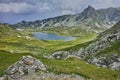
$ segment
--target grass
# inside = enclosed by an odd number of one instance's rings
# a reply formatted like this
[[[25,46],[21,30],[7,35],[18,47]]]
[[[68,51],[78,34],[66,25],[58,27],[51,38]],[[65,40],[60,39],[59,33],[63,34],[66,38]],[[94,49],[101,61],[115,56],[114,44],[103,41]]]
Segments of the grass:
[[[65,42],[67,41],[49,41],[41,40],[37,40],[31,37],[30,38],[32,39],[26,39],[26,38],[25,36],[19,37],[11,37],[3,39],[0,39],[0,50],[3,50],[11,52],[19,53],[23,53],[27,52],[25,53],[40,54],[49,54],[54,52],[55,51],[61,50],[61,49],[73,47],[79,44],[82,44],[89,41],[93,40],[95,38],[96,34],[88,34],[90,35],[85,35],[87,36],[80,38],[75,39],[77,40],[69,41]]]
[[[117,80],[117,79],[119,80],[120,76],[120,72],[115,71],[105,68],[100,68],[90,64],[86,63],[84,60],[71,58],[67,60],[60,60],[48,59],[41,56],[37,56],[37,58],[41,60],[43,63],[49,67],[48,70],[50,72],[55,72],[57,74],[63,73],[68,74],[73,74],[71,73],[77,74],[83,76],[87,78],[90,78],[94,80]],[[34,56],[28,53],[22,53],[12,54],[9,52],[4,51],[0,51],[0,73],[1,75],[3,71],[9,66],[17,61],[24,55],[29,55]],[[36,57],[35,55],[34,57]]]
[[[34,57],[38,58],[39,59],[45,64],[49,67],[48,70],[50,72],[54,72],[57,74],[64,73],[68,74],[72,74],[72,73],[81,75],[87,78],[90,78],[94,80],[115,80],[120,79],[120,72],[111,70],[110,69],[97,67],[93,65],[86,63],[84,60],[71,58],[67,60],[57,60],[44,58],[42,55],[45,55],[50,54],[55,51],[64,50],[74,51],[77,50],[82,47],[85,47],[90,44],[92,40],[96,38],[96,34],[93,33],[89,34],[85,34],[82,36],[79,35],[83,34],[82,32],[79,34],[74,36],[79,36],[77,39],[73,41],[67,41],[69,42],[63,41],[53,41],[37,40],[32,37],[31,33],[27,32],[28,31],[24,32],[24,31],[18,35],[21,36],[22,37],[8,36],[4,36],[7,37],[3,39],[2,37],[0,40],[0,75],[2,75],[3,71],[12,64],[19,60],[23,55],[30,55],[34,54]],[[120,44],[114,44],[114,46],[107,50],[115,49],[113,48],[117,49],[117,46]],[[66,33],[62,35],[68,35],[68,36],[70,35]],[[76,30],[73,30],[73,32],[74,34]],[[29,39],[25,38],[27,37],[31,37]],[[3,33],[2,30],[1,33]],[[80,32],[78,31],[77,31],[78,33]],[[105,53],[107,52],[105,51],[104,51]],[[25,32],[25,36],[24,34]],[[59,32],[58,34],[60,34]],[[19,34],[15,34],[17,35]],[[37,57],[36,56],[37,54]]]
[[[120,54],[120,41],[118,41],[114,43],[111,43],[112,46],[105,49],[98,53],[96,56],[103,55],[109,55],[107,56],[108,58],[110,54],[112,56],[113,55],[117,55],[119,58],[120,56],[119,52]]]
[[[28,55],[28,53],[14,54],[16,53],[12,54],[11,53],[6,51],[0,50],[0,75],[2,75],[2,73],[3,73],[6,68],[7,70],[7,66],[8,67],[12,64],[19,60],[23,55]],[[30,55],[30,54],[29,53],[29,55]]]
[[[51,33],[60,35],[71,36],[82,37],[89,34],[95,34],[95,32],[91,31],[87,31],[84,29],[80,27],[82,26],[77,26],[67,27],[63,26],[65,27],[61,26],[63,27],[58,26],[60,27],[46,28],[48,27],[40,29],[39,27],[37,28],[38,27],[34,28],[28,28],[24,30],[27,30],[27,32],[40,32]]]
[[[5,35],[5,37],[0,39],[0,50],[3,50],[8,51],[14,53],[28,53],[37,54],[35,55],[40,54],[45,55],[53,53],[55,51],[56,51],[69,48],[74,47],[77,45],[80,47],[82,47],[77,44],[82,44],[89,41],[93,40],[96,36],[96,34],[92,33],[88,34],[84,33],[82,37],[80,36],[76,38],[78,39],[71,41],[52,41],[38,40],[34,39],[33,35],[32,35],[31,31],[32,30],[26,29],[22,31],[17,31],[11,28],[7,25],[2,25],[1,23],[0,28],[1,26],[0,35]],[[55,31],[59,30],[61,30],[57,33],[59,34],[59,32],[61,32],[62,29],[63,29],[63,32],[67,30],[67,28],[63,28],[57,29],[59,28],[55,28]],[[70,30],[72,29],[70,27],[69,29],[67,33],[63,35],[69,34],[69,35],[71,34],[72,36],[72,33],[69,33],[73,31],[69,31]],[[83,33],[81,29],[80,31],[78,30],[76,34],[80,35],[82,35],[77,33]],[[74,28],[75,31],[73,33],[75,34],[76,29]],[[32,29],[33,32],[34,30],[37,31],[34,29]],[[9,31],[9,36],[8,34]],[[79,28],[78,26],[77,28]],[[7,33],[6,31],[7,29]],[[46,31],[48,31],[47,29]],[[51,31],[50,29],[49,31]]]
[[[63,73],[68,74],[72,74],[72,73],[84,76],[84,77],[93,79],[94,80],[119,80],[120,78],[120,72],[115,71],[105,68],[96,67],[96,66],[89,64],[84,61],[80,59],[76,59],[72,58],[67,60],[56,60],[43,58],[41,59],[40,59],[43,63],[49,66],[49,70],[51,73],[51,71],[56,73],[58,74]]]

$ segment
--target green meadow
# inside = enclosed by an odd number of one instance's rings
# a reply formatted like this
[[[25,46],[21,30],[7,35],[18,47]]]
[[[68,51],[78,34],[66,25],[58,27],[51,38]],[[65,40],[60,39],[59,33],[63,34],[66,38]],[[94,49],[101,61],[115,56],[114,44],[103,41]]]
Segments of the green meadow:
[[[4,29],[0,31],[1,36],[2,35],[0,39],[0,75],[1,77],[4,73],[4,70],[11,65],[18,61],[22,56],[26,55],[30,55],[39,59],[46,65],[48,66],[47,72],[53,72],[57,74],[65,73],[66,74],[77,74],[82,76],[86,78],[86,79],[101,80],[119,80],[120,78],[120,72],[118,71],[116,71],[105,68],[98,67],[88,63],[83,60],[80,59],[70,58],[66,60],[59,60],[49,59],[42,57],[45,55],[51,54],[56,51],[62,50],[66,50],[73,51],[78,50],[81,48],[85,47],[91,43],[94,39],[96,39],[97,34],[92,33],[90,34],[83,34],[85,35],[81,37],[77,37],[77,39],[72,41],[52,41],[40,40],[36,40],[33,36],[30,31],[27,31],[17,32],[13,30],[9,30],[6,32],[11,32],[8,34],[7,35],[5,31],[2,31],[6,29]],[[116,48],[117,50],[117,46],[115,46],[119,44],[114,44],[110,49],[112,48]],[[109,48],[102,52],[100,54],[105,52],[105,54],[108,49],[109,50]],[[4,32],[5,36],[3,34]],[[59,33],[58,33],[59,35],[61,34]],[[12,32],[14,33],[11,33]]]

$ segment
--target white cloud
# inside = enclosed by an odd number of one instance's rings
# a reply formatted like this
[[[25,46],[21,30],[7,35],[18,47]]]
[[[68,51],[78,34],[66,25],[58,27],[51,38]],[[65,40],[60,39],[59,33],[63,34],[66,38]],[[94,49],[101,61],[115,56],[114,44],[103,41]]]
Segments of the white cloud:
[[[0,12],[7,12],[18,13],[27,12],[28,10],[27,11],[28,6],[30,8],[32,8],[32,6],[26,3],[7,3],[9,4],[4,3],[0,3]]]
[[[68,14],[75,14],[76,12],[72,10],[61,10],[61,14],[63,15]]]
[[[91,5],[95,8],[97,9],[102,8],[112,7],[116,7],[119,6],[120,0],[36,0],[38,1],[32,0],[4,0],[6,1],[2,1],[5,3],[0,3],[0,12],[7,12],[18,13],[16,14],[21,13],[30,13],[30,12],[32,13],[37,11],[41,13],[46,12],[52,10],[53,12],[58,10],[61,11],[62,14],[67,14],[68,12],[68,14],[76,12],[78,13],[80,12],[89,5]]]
[[[60,5],[60,8],[63,9],[67,9],[76,10],[80,10],[80,9],[82,5],[81,4],[86,0],[53,0],[53,3],[56,4]]]
[[[34,8],[39,10],[38,11],[44,10],[43,11],[47,10],[50,11],[51,9],[48,5],[47,3],[43,3],[42,5],[38,4],[34,5],[37,7]]]
[[[39,11],[50,10],[50,9],[46,3],[42,4],[34,4],[34,5],[26,3],[26,2],[19,3],[15,3],[9,2],[11,3],[0,3],[0,12],[9,13],[9,12],[14,13],[18,13],[16,14],[23,13],[27,13],[32,12],[33,13],[35,11]]]
[[[120,0],[93,0],[93,2],[91,2],[91,6],[92,5],[97,9],[102,8],[115,7],[120,7],[120,5],[119,5],[113,2],[115,2],[120,3]]]
[[[120,5],[116,3],[120,3],[120,0],[52,0],[54,4],[60,5],[58,6],[62,9],[68,9],[72,10],[76,12],[81,12],[81,10],[82,10],[88,6],[89,5],[90,5],[97,9],[103,8],[114,7],[120,7]]]

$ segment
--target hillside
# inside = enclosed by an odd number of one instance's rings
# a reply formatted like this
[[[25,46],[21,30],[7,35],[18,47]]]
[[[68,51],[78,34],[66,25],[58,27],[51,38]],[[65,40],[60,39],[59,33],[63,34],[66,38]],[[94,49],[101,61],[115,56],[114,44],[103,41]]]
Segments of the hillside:
[[[27,25],[25,29],[19,29],[21,28],[14,29],[10,27],[12,26],[5,24],[0,24],[0,75],[3,75],[4,70],[11,65],[15,63],[23,56],[29,55],[33,56],[41,61],[45,65],[47,66],[47,71],[43,74],[48,75],[52,75],[50,74],[55,73],[56,74],[52,77],[59,76],[61,77],[58,78],[62,78],[65,79],[59,75],[66,75],[70,74],[69,76],[75,75],[76,77],[76,73],[79,77],[83,77],[85,79],[101,80],[103,79],[108,80],[112,79],[112,80],[116,79],[115,80],[120,78],[120,72],[119,74],[120,66],[120,22],[118,22],[118,23],[109,29],[103,32],[96,38],[96,34],[92,34],[95,32],[93,31],[87,31],[81,27],[79,26],[72,26],[66,27],[68,26],[60,27],[59,29],[59,26],[50,28],[51,29],[45,28],[39,31],[58,33],[65,35],[65,34],[69,36],[77,36],[77,39],[72,41],[64,42],[66,41],[55,41],[37,40],[33,37],[32,32],[38,30],[39,27],[31,28],[27,29]],[[87,19],[90,17],[94,17],[92,15],[88,15],[95,10],[89,6],[88,9],[90,9],[90,11],[88,10],[86,11],[91,12],[85,17],[83,18]],[[35,76],[37,77],[41,76],[47,78],[45,79],[49,79],[49,77],[44,76],[40,74]],[[66,32],[68,29],[68,32],[64,34],[60,32]],[[23,75],[28,78],[30,77],[25,75]],[[104,67],[109,67],[107,68]]]
[[[50,75],[53,73],[55,74],[51,80],[53,80],[55,76],[60,76],[59,78],[62,79],[60,78],[64,79],[64,77],[63,76],[61,77],[60,75],[64,75],[74,76],[72,75],[76,76],[76,73],[79,77],[81,76],[86,79],[100,80],[104,79],[106,80],[115,79],[119,79],[120,75],[119,77],[120,73],[117,71],[115,71],[105,68],[98,67],[94,65],[90,64],[85,61],[81,59],[71,58],[67,58],[67,60],[60,60],[50,59],[46,58],[46,55],[50,55],[52,53],[56,51],[58,51],[66,49],[69,51],[69,49],[73,48],[71,52],[72,52],[78,56],[83,56],[75,53],[78,53],[73,51],[79,50],[79,48],[85,48],[95,41],[91,41],[94,39],[95,39],[95,35],[88,35],[82,38],[78,38],[77,40],[65,42],[63,41],[53,41],[37,40],[30,36],[25,34],[27,34],[30,33],[24,30],[22,31],[12,29],[9,25],[1,25],[3,26],[7,26],[7,28],[5,30],[1,28],[2,29],[1,34],[1,35],[5,35],[8,37],[2,38],[0,40],[0,65],[3,65],[1,66],[0,67],[0,75],[3,75],[3,72],[11,65],[15,63],[23,56],[29,55],[33,56],[38,59],[45,65],[47,66],[47,70],[44,72],[48,72],[47,73],[40,75],[38,72],[38,75],[34,75],[30,77],[25,75],[22,75],[28,78],[30,78],[34,76],[42,78],[42,77],[46,77],[44,78],[49,79],[49,77],[45,76],[43,76],[47,74]],[[13,38],[13,35],[10,39],[8,36],[6,30],[12,34],[16,34],[20,33],[20,36],[16,35]],[[84,43],[87,42],[89,43]],[[57,58],[59,58],[58,56]],[[13,70],[15,70],[14,68]],[[69,78],[68,80],[70,80]],[[119,31],[119,28],[118,29]]]
[[[50,18],[42,20],[37,20],[33,22],[29,22],[23,21],[12,26],[15,28],[31,28],[36,29],[37,27],[37,31],[39,29],[44,29],[57,28],[62,27],[62,28],[66,27],[72,29],[77,27],[75,26],[79,27],[79,30],[83,30],[85,33],[85,31],[88,32],[97,32],[97,33],[105,30],[109,28],[114,25],[114,24],[120,20],[120,9],[118,8],[111,8],[103,9],[95,10],[93,7],[89,6],[84,10],[84,11],[79,14],[71,15],[66,15]]]
[[[17,31],[10,27],[10,25],[4,24],[0,24],[0,38],[6,38],[18,36],[16,35],[18,34]]]
[[[120,22],[119,22],[111,28],[102,33],[91,43],[86,47],[81,48],[78,50],[73,50],[72,53],[69,47],[69,50],[66,51],[62,50],[64,51],[59,51],[52,54],[53,55],[48,57],[50,58],[54,57],[56,59],[63,59],[63,57],[65,58],[69,58],[70,56],[74,56],[72,57],[76,56],[81,58],[84,59],[90,63],[94,64],[98,66],[107,67],[112,68],[110,69],[120,70],[120,53],[119,55],[120,51]]]

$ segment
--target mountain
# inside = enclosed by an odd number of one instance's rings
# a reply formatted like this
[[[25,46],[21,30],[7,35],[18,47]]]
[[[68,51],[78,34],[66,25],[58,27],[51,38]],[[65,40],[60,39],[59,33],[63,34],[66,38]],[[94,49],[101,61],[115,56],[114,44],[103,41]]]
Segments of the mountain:
[[[87,46],[71,52],[71,49],[70,49],[66,51],[61,51],[55,52],[50,56],[49,57],[57,59],[65,59],[70,57],[70,56],[84,59],[85,60],[90,63],[97,65],[97,66],[108,67],[115,70],[120,70],[120,53],[119,55],[120,51],[120,20],[119,22],[109,29],[103,32],[91,43]]]
[[[120,20],[120,8],[111,8],[103,9],[95,10],[93,7],[89,6],[84,10],[84,11],[79,14],[71,15],[66,15],[50,18],[42,20],[37,20],[33,22],[29,22],[23,21],[12,26],[15,28],[36,28],[36,27],[41,29],[60,27],[72,27],[72,28],[76,26],[82,27],[80,28],[87,31],[89,31],[100,32],[105,30],[109,28],[114,25],[114,24]]]

